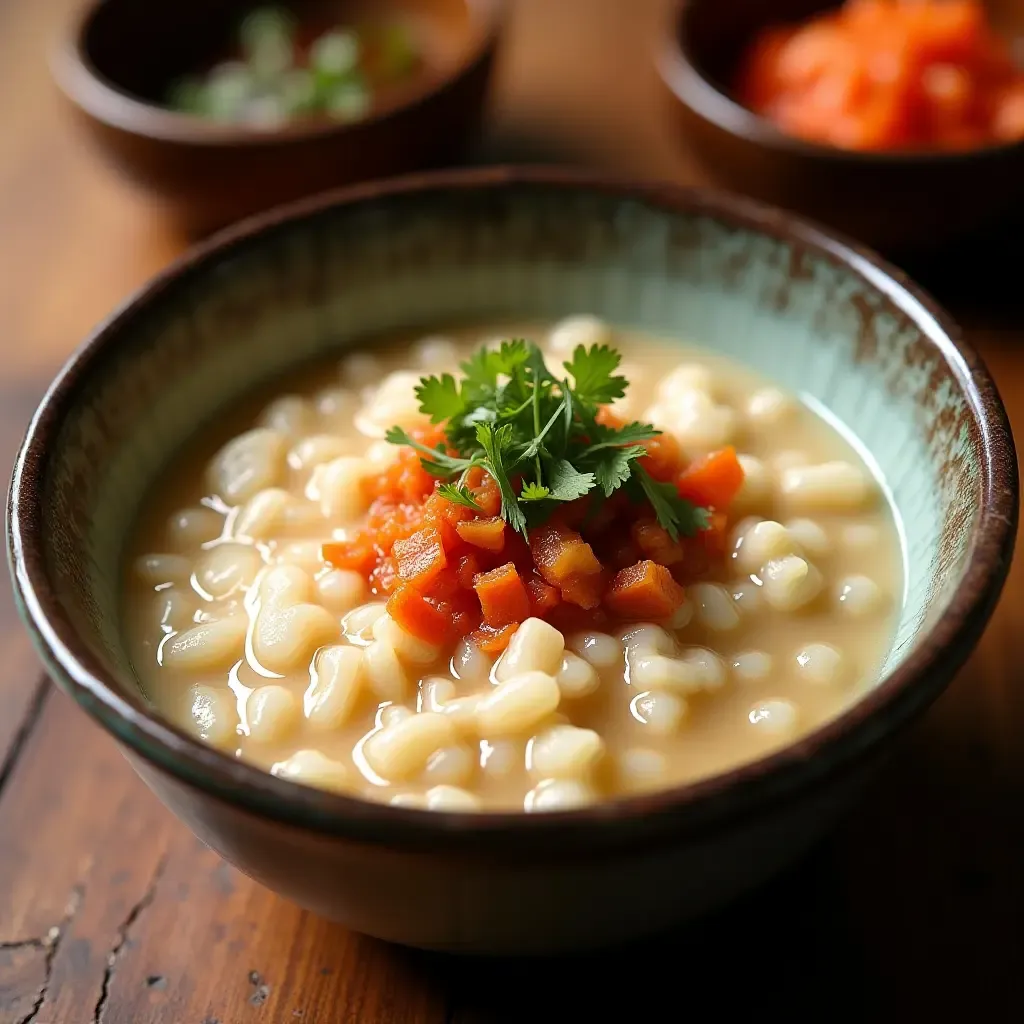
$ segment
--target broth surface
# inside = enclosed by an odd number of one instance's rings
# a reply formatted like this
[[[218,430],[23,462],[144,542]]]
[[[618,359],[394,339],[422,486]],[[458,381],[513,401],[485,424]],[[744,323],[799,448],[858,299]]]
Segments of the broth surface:
[[[346,536],[362,514],[357,473],[379,472],[396,454],[382,434],[391,423],[416,423],[415,377],[453,371],[468,353],[493,338],[526,337],[542,345],[553,366],[569,356],[564,347],[607,337],[607,328],[587,317],[554,326],[519,324],[450,331],[442,337],[398,337],[304,372],[201,432],[152,493],[129,548],[124,580],[124,628],[141,688],[163,715],[223,750],[280,775],[374,800],[448,809],[551,809],[692,781],[759,757],[832,718],[874,685],[889,649],[902,599],[903,565],[898,529],[881,487],[853,446],[811,407],[730,360],[630,332],[610,332],[631,386],[615,410],[675,434],[689,458],[734,443],[747,477],[730,515],[730,551],[687,588],[686,612],[668,626],[622,623],[599,634],[564,636],[566,652],[544,669],[560,683],[556,709],[535,713],[521,728],[473,710],[480,694],[493,694],[503,670],[466,641],[441,649],[391,633],[379,621],[387,596],[373,596],[365,579],[322,562],[321,543]],[[217,457],[228,442],[255,427],[267,428],[248,449]],[[353,655],[327,653],[346,646],[373,652],[372,681]],[[672,669],[680,660],[696,670],[697,685],[681,685]],[[526,643],[529,658],[547,659],[548,633]],[[788,570],[799,563],[807,573],[794,583]]]

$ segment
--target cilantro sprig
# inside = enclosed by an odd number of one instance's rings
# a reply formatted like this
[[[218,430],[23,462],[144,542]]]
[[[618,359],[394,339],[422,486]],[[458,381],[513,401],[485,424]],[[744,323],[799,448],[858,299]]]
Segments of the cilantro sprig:
[[[466,482],[470,470],[478,466],[492,476],[501,494],[501,517],[525,538],[529,528],[541,524],[559,504],[589,496],[597,504],[623,488],[632,501],[648,504],[661,525],[674,537],[691,535],[708,525],[707,511],[679,497],[674,486],[653,480],[637,461],[646,452],[641,443],[662,433],[649,424],[634,421],[617,428],[597,422],[600,407],[624,396],[629,381],[617,372],[622,357],[608,345],[578,346],[563,367],[567,375],[560,379],[550,372],[538,346],[518,338],[502,342],[498,349],[482,348],[461,365],[462,378],[447,374],[422,378],[416,390],[420,410],[434,424],[443,424],[447,442],[433,449],[417,441],[400,427],[391,427],[386,436],[390,443],[411,446],[419,451],[424,469],[443,481],[438,490],[447,500],[481,511]]]

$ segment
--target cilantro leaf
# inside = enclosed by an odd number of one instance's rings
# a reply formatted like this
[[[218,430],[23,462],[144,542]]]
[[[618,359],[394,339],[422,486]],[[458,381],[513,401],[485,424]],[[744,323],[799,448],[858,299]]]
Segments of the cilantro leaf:
[[[614,371],[618,368],[621,358],[618,352],[608,346],[594,345],[589,350],[580,344],[575,350],[571,361],[564,364],[573,381],[573,391],[577,401],[593,405],[605,404],[624,396],[628,382],[625,377],[614,375]]]
[[[479,350],[462,364],[463,378],[447,374],[422,378],[415,390],[421,411],[434,423],[444,423],[446,442],[433,449],[413,439],[407,431],[395,426],[386,435],[390,443],[412,446],[419,454],[424,469],[442,480],[437,492],[454,503],[481,512],[472,492],[465,486],[469,469],[478,466],[493,478],[501,494],[501,516],[513,530],[527,537],[528,529],[545,522],[560,504],[588,498],[587,516],[595,515],[604,500],[622,488],[632,501],[652,511],[671,536],[690,535],[709,526],[708,512],[679,497],[674,485],[653,480],[638,462],[646,452],[642,443],[662,434],[650,424],[634,421],[618,427],[597,422],[600,407],[624,395],[628,382],[618,371],[620,355],[608,346],[577,347],[565,367],[569,375],[560,381],[549,371],[542,351],[534,344],[517,339]]]
[[[653,510],[659,523],[675,541],[680,535],[691,536],[710,525],[709,514],[706,509],[700,508],[679,496],[673,484],[656,481],[639,465],[635,465],[632,470],[632,477],[638,484]]]
[[[588,494],[595,484],[595,474],[590,472],[579,472],[571,463],[564,459],[559,459],[551,462],[548,466],[546,476],[548,481],[549,497],[559,501],[571,501]]]
[[[515,368],[525,362],[529,355],[527,343],[521,340],[502,341],[498,349],[482,347],[460,365],[468,383],[474,387],[493,388],[497,385],[498,377],[502,375],[510,376]]]
[[[612,428],[594,423],[590,431],[591,442],[581,454],[582,457],[603,449],[635,444],[661,435],[662,431],[656,429],[652,425],[638,422],[630,422],[619,428]]]
[[[415,389],[415,394],[419,402],[419,410],[429,417],[431,423],[436,424],[458,416],[464,408],[464,403],[458,386],[451,374],[445,374],[439,378],[434,376],[423,378]]]
[[[403,429],[394,425],[385,435],[385,439],[391,444],[408,446],[414,448],[424,456],[421,460],[427,470],[435,475],[448,476],[464,471],[472,465],[472,460],[463,458],[453,457],[447,454],[442,446],[432,449],[415,440]],[[435,473],[435,467],[440,471]]]
[[[438,492],[441,496],[454,503],[461,505],[479,513],[484,513],[482,509],[466,486],[443,483],[438,488]]]
[[[551,493],[547,487],[531,482],[524,485],[521,490],[518,498],[523,501],[537,501],[549,498]]]
[[[640,446],[629,446],[625,447],[608,447],[597,452],[593,461],[587,464],[592,466],[595,481],[602,490],[605,497],[609,497],[630,478],[633,469],[632,462],[645,454],[645,449]]]
[[[501,498],[501,516],[513,530],[522,534],[526,539],[527,531],[526,518],[520,507],[506,469],[506,462],[512,454],[511,450],[514,443],[511,425],[504,424],[496,428],[489,424],[479,424],[476,429],[477,440],[485,455],[485,460],[482,464],[498,485]]]

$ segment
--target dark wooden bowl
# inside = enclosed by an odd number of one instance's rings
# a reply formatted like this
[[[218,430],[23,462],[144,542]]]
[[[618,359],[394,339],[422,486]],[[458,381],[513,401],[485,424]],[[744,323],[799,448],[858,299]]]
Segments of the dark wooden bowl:
[[[1024,144],[999,145],[962,153],[862,153],[809,143],[787,135],[731,98],[728,87],[741,52],[761,27],[787,21],[801,21],[818,12],[840,5],[834,0],[685,0],[674,5],[657,53],[658,69],[687,144],[708,174],[720,184],[819,220],[888,253],[902,258],[970,238],[1019,212],[1024,198]]]
[[[175,112],[160,105],[168,85],[177,75],[223,58],[240,18],[259,3],[255,0],[178,0],[174,3],[139,3],[134,0],[95,0],[76,18],[56,56],[53,73],[100,152],[120,171],[155,194],[189,234],[201,234],[276,204],[334,186],[448,163],[458,158],[481,124],[486,93],[503,17],[502,0],[288,0],[300,23],[338,24],[363,14],[399,19],[415,27],[425,44],[426,71],[359,121],[342,124],[318,117],[267,130],[244,125],[219,124]]]

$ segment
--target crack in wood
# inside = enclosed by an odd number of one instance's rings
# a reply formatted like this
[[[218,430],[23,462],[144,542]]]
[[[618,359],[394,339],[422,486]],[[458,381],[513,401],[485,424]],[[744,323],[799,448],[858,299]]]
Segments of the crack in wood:
[[[129,933],[147,908],[151,905],[155,897],[157,888],[167,866],[168,856],[165,852],[157,864],[149,884],[143,895],[131,908],[118,930],[115,943],[108,955],[100,992],[93,1014],[92,1024],[102,1024],[102,1018],[109,1000],[112,982],[118,958],[129,941]]]
[[[43,676],[38,683],[26,710],[24,717],[12,740],[6,756],[0,764],[0,796],[5,786],[29,738],[40,718],[52,688],[49,678]]]
[[[16,942],[3,943],[0,947],[6,949],[29,948],[41,949],[45,951],[43,980],[36,998],[28,1013],[15,1024],[33,1024],[45,1002],[52,974],[53,965],[62,939],[80,907],[84,893],[84,886],[76,885],[71,892],[60,924],[50,928],[46,936],[41,939],[33,938]]]

